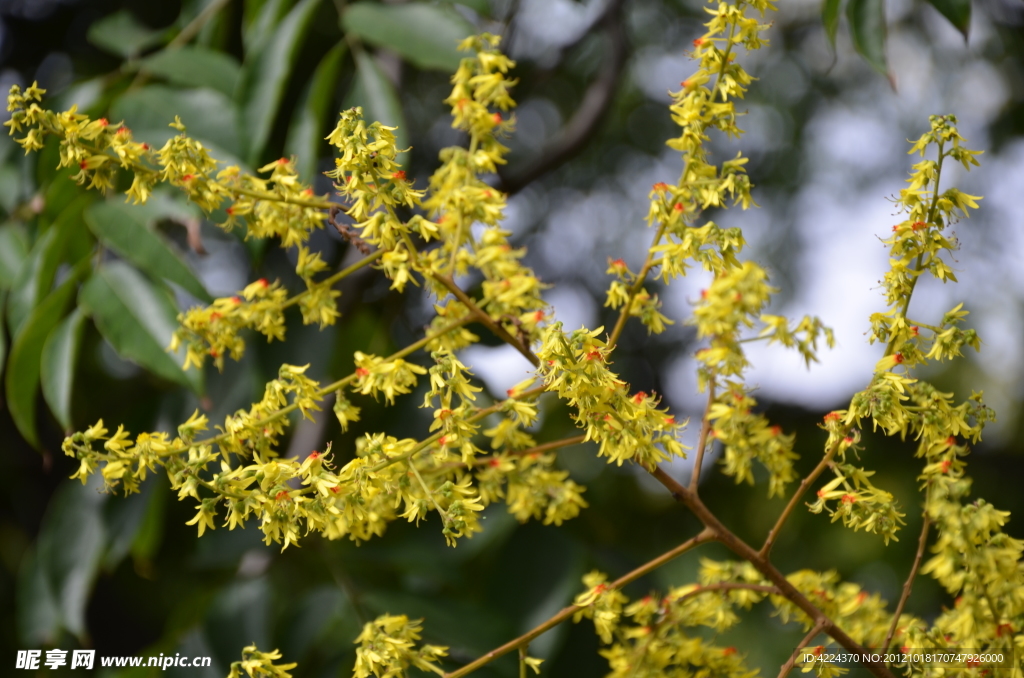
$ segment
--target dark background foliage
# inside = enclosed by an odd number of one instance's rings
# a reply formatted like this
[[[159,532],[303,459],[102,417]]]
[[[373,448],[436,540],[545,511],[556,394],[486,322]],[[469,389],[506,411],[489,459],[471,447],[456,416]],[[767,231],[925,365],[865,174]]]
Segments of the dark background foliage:
[[[80,429],[100,418],[133,431],[172,429],[198,405],[215,421],[256,399],[280,363],[310,364],[315,377],[346,375],[354,349],[384,354],[411,341],[428,317],[428,301],[417,290],[399,297],[373,272],[345,283],[340,324],[321,333],[290,316],[286,344],[251,339],[245,359],[204,375],[205,390],[160,367],[161,357],[110,343],[104,326],[119,308],[86,308],[71,353],[41,358],[18,341],[25,327],[53,329],[68,309],[25,326],[26,318],[82,258],[96,268],[116,261],[118,247],[87,221],[99,198],[75,187],[55,167],[54,148],[27,159],[7,140],[0,141],[0,283],[6,304],[0,354],[7,357],[0,462],[0,663],[12,671],[15,649],[93,647],[99,655],[164,654],[212,655],[214,667],[181,674],[221,676],[246,644],[280,648],[299,676],[348,675],[360,624],[386,611],[425,618],[426,641],[451,646],[452,665],[468,661],[542,621],[572,600],[583,573],[595,567],[618,576],[695,533],[698,523],[644,476],[597,461],[586,445],[562,451],[561,462],[587,490],[590,508],[561,528],[518,524],[497,505],[486,512],[485,532],[455,549],[446,548],[438,524],[391,526],[384,537],[359,546],[310,538],[283,553],[263,545],[257,528],[195,536],[191,502],[177,502],[162,477],[151,478],[133,498],[107,497],[67,479],[76,465],[59,452],[65,428]],[[477,30],[503,31],[518,66],[519,127],[509,165],[494,182],[511,193],[509,226],[552,291],[550,299],[566,323],[613,323],[603,304],[606,258],[638,256],[647,246],[645,195],[654,180],[672,181],[679,167],[662,144],[674,132],[662,92],[686,76],[688,43],[702,33],[700,2],[643,0],[375,4],[316,1],[149,2],[142,0],[26,0],[0,2],[0,84],[40,82],[58,105],[126,121],[139,137],[161,143],[174,113],[218,156],[254,166],[295,153],[308,180],[331,163],[323,138],[341,107],[361,104],[370,118],[401,126],[410,176],[425,184],[441,147],[458,142],[442,107],[455,57],[447,38]],[[1022,177],[1022,5],[1010,0],[975,1],[970,25],[909,0],[889,3],[880,23],[858,23],[865,2],[851,0],[851,20],[840,19],[833,53],[818,2],[782,2],[768,48],[749,62],[760,81],[751,92],[745,148],[761,211],[712,216],[747,226],[751,255],[770,264],[782,311],[802,310],[826,277],[879,258],[874,238],[888,227],[863,215],[897,189],[908,165],[901,139],[920,135],[929,113],[955,111],[992,170],[966,180],[969,192],[995,195],[964,233],[957,290],[924,290],[924,312],[953,298],[975,298],[986,347],[980,358],[931,376],[939,385],[962,393],[983,386],[993,391],[1002,424],[970,461],[977,494],[1018,515],[1024,511],[1019,450],[1021,285],[1014,283],[1021,219],[1012,199]],[[866,433],[865,465],[904,503],[908,525],[888,549],[874,535],[854,534],[798,510],[773,551],[781,570],[834,568],[894,601],[914,550],[920,520],[912,445]],[[203,293],[229,295],[258,276],[293,281],[286,252],[221,232],[168,194],[146,213],[163,245],[194,272],[194,279],[145,269],[139,283],[185,307]],[[836,354],[854,348],[869,358],[853,379],[833,362],[823,377],[766,370],[761,398],[772,420],[797,435],[801,470],[812,468],[824,439],[817,422],[865,379],[876,356],[862,342],[866,311],[882,306],[869,276],[865,284],[834,283],[815,311],[854,328]],[[692,331],[681,322],[657,338],[630,326],[616,354],[616,367],[635,388],[662,393],[677,411],[699,416],[687,357],[694,349]],[[328,416],[296,427],[286,454],[306,454],[330,441],[343,460],[362,431],[419,437],[427,422],[410,395],[392,409],[363,401],[365,419],[344,436]],[[766,486],[737,486],[712,466],[700,492],[742,538],[761,539],[783,504],[765,499]],[[599,676],[606,670],[589,623],[561,626],[532,645],[548,676]],[[724,638],[769,674],[783,661],[801,634],[758,609]],[[526,370],[478,327],[487,347],[474,349],[466,359],[497,394]],[[693,582],[699,558],[692,553],[629,587],[634,596]],[[931,580],[919,579],[909,610],[926,617],[950,602]],[[546,401],[541,439],[572,434],[571,421],[558,403]],[[333,267],[354,257],[342,240],[324,231],[315,241]],[[699,282],[665,296],[670,315],[682,319]],[[862,245],[837,257],[827,243],[858,232]],[[479,675],[514,676],[516,662],[506,657]],[[49,228],[60,233],[60,247],[44,245]],[[736,152],[734,143],[716,143],[716,152]],[[699,555],[726,557],[712,546]]]

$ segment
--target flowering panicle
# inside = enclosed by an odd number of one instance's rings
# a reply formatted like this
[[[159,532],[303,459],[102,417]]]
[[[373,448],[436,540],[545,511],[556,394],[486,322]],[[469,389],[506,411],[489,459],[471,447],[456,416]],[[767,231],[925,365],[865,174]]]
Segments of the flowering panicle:
[[[461,50],[474,52],[473,56],[463,58],[452,80],[452,93],[445,101],[451,108],[454,128],[465,132],[469,138],[469,148],[453,147],[441,151],[441,164],[429,180],[429,194],[422,204],[436,224],[441,246],[422,253],[420,257],[423,272],[433,279],[435,291],[442,297],[450,291],[440,281],[475,269],[482,277],[479,307],[495,322],[526,345],[539,337],[539,324],[544,320],[546,304],[541,297],[543,286],[531,269],[520,262],[526,251],[512,247],[508,240],[511,233],[498,227],[506,206],[506,196],[485,182],[480,176],[495,173],[509,151],[498,139],[513,129],[514,119],[505,119],[502,114],[516,105],[508,92],[516,81],[506,76],[515,63],[496,49],[501,37],[484,34],[468,38],[459,46]]]
[[[652,187],[647,221],[659,225],[647,259],[639,275],[633,275],[622,261],[613,261],[608,273],[616,275],[608,290],[606,305],[614,309],[622,308],[623,318],[638,316],[650,332],[662,332],[669,321],[660,313],[658,297],[644,288],[645,277],[652,268],[661,268],[658,277],[666,283],[685,272],[689,262],[694,261],[717,275],[739,265],[736,256],[745,244],[740,229],[722,229],[711,220],[698,228],[693,223],[705,209],[726,206],[729,201],[745,208],[753,204],[750,182],[744,167],[748,160],[740,155],[717,166],[709,162],[705,144],[709,139],[708,130],[715,129],[729,136],[741,136],[733,99],[742,98],[752,79],[736,61],[736,48],[757,49],[765,43],[758,35],[768,26],[745,14],[749,7],[762,16],[774,7],[766,0],[721,0],[706,10],[713,18],[706,24],[707,32],[694,41],[693,57],[698,61],[697,71],[681,83],[679,92],[672,93],[671,117],[680,128],[680,135],[668,141],[668,146],[682,153],[684,169],[676,185],[659,182]]]
[[[921,275],[927,273],[944,282],[955,279],[941,256],[956,246],[944,233],[950,223],[976,206],[977,196],[968,196],[953,187],[942,192],[939,182],[944,161],[949,157],[968,168],[976,163],[975,152],[962,147],[954,116],[931,116],[931,130],[920,137],[910,151],[924,153],[935,145],[938,157],[915,164],[908,182],[896,202],[908,215],[884,242],[890,246],[890,268],[882,279],[889,310],[871,315],[871,341],[885,342],[887,348],[868,387],[852,396],[849,408],[827,415],[824,427],[830,432],[826,447],[841,458],[859,442],[858,426],[866,419],[889,435],[918,439],[918,454],[929,462],[924,476],[962,466],[957,454],[966,454],[966,447],[957,442],[959,437],[977,441],[985,424],[994,418],[977,393],[961,405],[954,405],[953,394],[940,392],[934,386],[910,376],[911,368],[961,355],[963,346],[981,347],[976,331],[959,327],[967,314],[961,303],[944,315],[939,325],[930,325],[908,318],[910,298]],[[834,465],[835,478],[820,489],[811,511],[826,511],[849,527],[878,532],[888,542],[903,521],[891,494],[874,486],[869,479],[874,473],[848,464]]]

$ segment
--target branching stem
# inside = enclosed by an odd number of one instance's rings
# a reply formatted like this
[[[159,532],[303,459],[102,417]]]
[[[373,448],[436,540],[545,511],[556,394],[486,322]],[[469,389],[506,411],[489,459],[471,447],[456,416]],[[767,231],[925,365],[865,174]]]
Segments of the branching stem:
[[[808,646],[815,637],[823,631],[823,624],[819,621],[814,624],[810,630],[795,648],[793,652],[788,659],[782,666],[777,678],[786,678],[794,666],[802,648]]]
[[[715,381],[713,375],[708,385],[708,397],[706,407],[702,418],[701,427],[699,434],[694,465],[690,485],[690,491],[696,495],[698,493],[698,489],[703,460],[707,445],[709,434],[711,429],[710,412],[715,399]]]
[[[444,674],[444,678],[460,678],[469,674],[510,652],[521,647],[526,647],[531,641],[569,618],[581,608],[575,605],[570,605],[525,634],[502,645],[457,670]],[[619,589],[654,570],[698,545],[713,540],[712,533],[706,529],[694,537],[639,567],[607,585],[607,589]]]
[[[913,583],[917,575],[923,556],[927,542],[931,520],[928,512],[928,508],[931,485],[929,484],[926,493],[925,504],[923,512],[922,526],[917,549],[913,563],[907,578],[903,585],[901,595],[896,607],[891,623],[882,646],[882,651],[887,651],[895,634],[906,603],[910,595]]]

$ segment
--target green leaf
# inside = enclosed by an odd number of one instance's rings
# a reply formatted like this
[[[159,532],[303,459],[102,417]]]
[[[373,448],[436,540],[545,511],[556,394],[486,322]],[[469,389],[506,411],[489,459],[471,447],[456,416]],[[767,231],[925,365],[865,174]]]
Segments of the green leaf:
[[[130,551],[137,564],[145,566],[156,553],[160,545],[163,536],[164,516],[167,499],[169,495],[164,480],[153,480],[153,484],[160,485],[155,490],[150,492],[140,526],[136,532],[130,547]]]
[[[202,388],[202,376],[198,370],[184,371],[181,366],[183,362],[183,350],[173,357],[165,350],[177,325],[177,312],[172,301],[164,291],[158,289],[144,276],[123,262],[112,262],[96,270],[82,287],[79,300],[93,317],[100,332],[122,357],[132,360],[160,376],[200,392]]]
[[[243,39],[245,52],[247,59],[262,50],[271,37],[274,29],[285,15],[291,2],[284,0],[267,0],[269,1],[255,3],[245,2],[245,16],[243,30]],[[254,17],[250,18],[252,13],[251,8],[252,4],[260,5]]]
[[[33,309],[50,291],[59,265],[65,253],[66,247],[70,239],[70,232],[81,227],[80,216],[85,207],[93,201],[94,197],[86,194],[79,194],[58,216],[54,222],[37,240],[12,287],[6,311],[12,335],[17,335]]]
[[[361,39],[371,44],[393,50],[417,67],[455,72],[463,56],[457,49],[458,43],[474,32],[474,28],[454,10],[435,5],[414,2],[392,5],[361,2],[348,6],[342,16],[342,26],[346,31],[356,34]]]
[[[12,164],[4,164],[0,166],[0,206],[8,215],[13,214],[21,199],[22,195],[21,187],[22,177],[18,168]]]
[[[71,430],[71,397],[75,370],[84,327],[85,313],[79,308],[66,317],[50,334],[42,348],[41,365],[41,378],[43,395],[52,412],[64,430]]]
[[[0,227],[0,289],[6,290],[11,288],[18,277],[29,255],[28,237],[24,225],[19,222],[9,222]]]
[[[288,80],[308,29],[320,0],[302,0],[288,14],[267,41],[266,45],[244,68],[239,91],[241,137],[247,141],[245,156],[251,164],[256,164],[270,136],[271,130],[282,100]]]
[[[821,12],[822,20],[828,39],[834,50],[839,21],[841,0],[823,0]]]
[[[884,0],[849,0],[847,5],[846,12],[855,48],[875,70],[884,75],[889,76],[887,62],[885,54],[886,32],[885,5]]]
[[[218,91],[229,97],[233,97],[239,76],[240,66],[233,58],[226,54],[201,47],[188,45],[173,49],[165,49],[146,58],[141,62],[141,68],[151,74],[165,79],[172,83],[189,87],[204,87]]]
[[[345,42],[338,42],[323,58],[315,71],[300,100],[300,106],[289,131],[286,143],[286,154],[296,156],[299,175],[304,182],[311,183],[315,176],[319,152],[325,136],[325,125],[328,113],[332,106],[337,84],[337,75],[346,47]]]
[[[967,40],[971,19],[972,5],[971,0],[926,0],[957,28],[963,35],[965,40]]]
[[[90,206],[85,213],[85,221],[96,236],[113,250],[151,276],[156,276],[177,284],[197,298],[209,303],[212,298],[199,280],[162,237],[150,227],[143,211],[120,202],[102,202]]]
[[[87,269],[88,260],[81,263],[73,270],[72,275],[44,299],[31,313],[25,322],[21,332],[15,334],[5,381],[5,390],[8,410],[16,426],[26,441],[38,448],[39,441],[35,426],[37,389],[40,381],[40,365],[45,340],[60,321],[68,304],[72,300],[79,276]]]
[[[0,373],[4,372],[2,371],[7,358],[8,346],[7,334],[4,330],[3,314],[2,312],[7,300],[7,296],[5,292],[0,292]]]
[[[162,85],[151,85],[140,89],[128,92],[115,102],[110,111],[112,120],[122,120],[132,130],[135,137],[155,145],[160,145],[176,133],[169,125],[179,115],[189,134],[207,145],[219,148],[227,151],[233,156],[240,156],[241,145],[238,132],[234,106],[231,100],[221,92],[209,89],[180,90]],[[218,160],[229,162],[227,158],[213,156]]]
[[[31,551],[24,556],[18,573],[16,607],[18,638],[21,643],[28,646],[35,646],[55,644],[60,627],[60,611],[48,577],[37,552]]]
[[[483,17],[491,17],[491,5],[490,0],[454,0],[455,3],[469,8],[475,11],[479,15]]]
[[[357,69],[355,82],[346,99],[346,107],[359,106],[363,107],[364,118],[368,123],[378,121],[386,125],[398,127],[395,132],[398,149],[408,148],[408,141],[403,111],[396,91],[392,83],[381,70],[372,57],[361,52],[354,55]]]
[[[143,51],[162,42],[168,31],[150,29],[137,21],[129,11],[121,10],[92,23],[89,27],[87,38],[93,44],[110,52],[126,58],[137,56]]]
[[[107,537],[107,542],[102,565],[105,570],[113,571],[129,552],[145,520],[149,505],[154,503],[153,498],[155,494],[167,494],[169,488],[157,477],[151,477],[141,484],[140,491],[125,497],[118,497],[116,501],[107,503],[103,511],[104,526]]]
[[[81,641],[86,635],[85,610],[89,596],[98,571],[106,540],[102,516],[102,509],[107,495],[100,493],[101,478],[97,473],[87,486],[77,482],[65,482],[58,490],[48,508],[38,539],[40,564],[47,578],[60,614],[62,625]]]

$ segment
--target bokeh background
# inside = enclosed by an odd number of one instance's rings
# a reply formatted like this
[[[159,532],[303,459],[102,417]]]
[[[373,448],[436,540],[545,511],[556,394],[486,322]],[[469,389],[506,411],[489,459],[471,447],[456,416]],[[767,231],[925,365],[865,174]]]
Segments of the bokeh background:
[[[314,378],[348,374],[354,349],[384,354],[409,342],[429,318],[431,301],[418,292],[396,296],[377,273],[345,282],[341,323],[321,333],[291,317],[286,344],[251,340],[244,360],[207,373],[202,397],[120,355],[90,322],[83,323],[74,378],[63,409],[13,381],[5,400],[35,403],[33,446],[5,408],[0,415],[0,673],[12,672],[15,649],[92,647],[101,655],[178,653],[214,657],[212,669],[169,670],[163,675],[222,676],[245,644],[281,649],[301,677],[349,675],[360,624],[385,611],[425,618],[426,641],[450,646],[454,667],[536,625],[569,602],[592,567],[618,576],[694,534],[698,523],[644,475],[604,464],[585,445],[565,450],[559,460],[587,490],[588,511],[560,528],[518,524],[498,505],[487,510],[486,531],[453,550],[446,547],[435,520],[418,529],[395,523],[384,537],[360,546],[309,538],[284,553],[262,544],[258,529],[195,536],[192,502],[177,502],[163,478],[152,478],[133,498],[109,497],[66,479],[77,465],[61,455],[62,419],[78,430],[100,418],[133,430],[172,429],[199,405],[214,421],[254,401],[282,362],[310,365]],[[639,265],[652,236],[643,223],[651,184],[678,178],[682,162],[663,142],[674,133],[666,94],[693,69],[686,50],[703,31],[701,3],[694,0],[478,0],[450,3],[349,3],[327,0],[9,0],[0,2],[0,88],[40,81],[52,105],[125,121],[139,138],[161,144],[175,112],[217,157],[255,167],[282,155],[297,154],[304,175],[326,193],[330,150],[322,140],[340,108],[361,104],[369,117],[401,126],[410,176],[423,186],[442,147],[459,142],[443,106],[454,57],[436,41],[482,29],[505,33],[506,47],[518,62],[517,123],[509,164],[494,182],[511,193],[507,225],[550,290],[545,297],[568,328],[614,323],[603,303],[609,257]],[[881,351],[866,341],[869,314],[883,307],[878,282],[887,264],[883,238],[895,222],[893,201],[911,165],[907,141],[926,130],[928,114],[955,113],[971,148],[985,150],[980,170],[948,173],[952,183],[985,199],[975,217],[956,225],[958,285],[921,284],[910,312],[926,322],[965,299],[984,349],[927,377],[964,397],[981,388],[999,416],[970,461],[977,494],[1020,516],[1024,510],[1021,414],[1024,370],[1024,210],[1024,5],[1018,0],[976,0],[967,38],[924,1],[886,1],[888,79],[855,54],[844,21],[833,51],[821,23],[819,0],[784,0],[772,18],[771,45],[744,62],[758,80],[743,104],[743,140],[713,143],[718,158],[744,150],[760,208],[709,214],[719,223],[744,227],[750,256],[768,267],[778,291],[774,312],[818,315],[835,330],[838,346],[808,371],[798,357],[776,349],[751,348],[758,397],[774,422],[797,434],[801,469],[811,468],[821,452],[820,418],[865,383]],[[895,601],[912,555],[921,518],[912,446],[867,434],[863,463],[902,501],[908,525],[887,549],[875,535],[855,534],[798,510],[773,552],[781,569],[833,569]],[[4,136],[0,146],[0,285],[7,303],[1,353],[10,353],[25,312],[37,242],[67,208],[68,251],[91,247],[65,173],[56,173],[54,149],[28,158]],[[168,193],[146,214],[213,296],[230,295],[258,276],[293,281],[287,253],[224,233]],[[659,292],[676,325],[655,338],[633,324],[622,337],[614,365],[636,389],[659,392],[676,412],[698,420],[693,331],[683,322],[706,280],[699,272]],[[365,419],[344,436],[327,415],[296,427],[285,454],[306,454],[330,441],[343,459],[364,430],[419,437],[428,423],[412,394],[388,410],[363,401]],[[783,504],[765,499],[767,485],[737,486],[709,464],[700,492],[728,525],[753,542],[762,538]],[[530,654],[545,658],[545,676],[598,676],[606,669],[590,624],[562,625],[533,643]],[[771,676],[803,634],[758,608],[719,640],[745,651],[751,664]],[[528,363],[481,332],[485,343],[465,351],[464,360],[496,395],[526,376]],[[634,596],[694,581],[699,556],[726,557],[712,546],[668,565],[627,589]],[[909,611],[926,617],[950,602],[930,579],[916,583]],[[326,230],[314,241],[334,267],[345,266],[357,255]],[[565,409],[545,400],[542,439],[572,433]],[[508,658],[478,672],[482,676],[515,676],[515,661]],[[179,308],[197,302],[186,290],[171,286]],[[68,275],[64,263],[53,269],[42,290]],[[671,470],[684,480],[691,470],[680,461]]]

